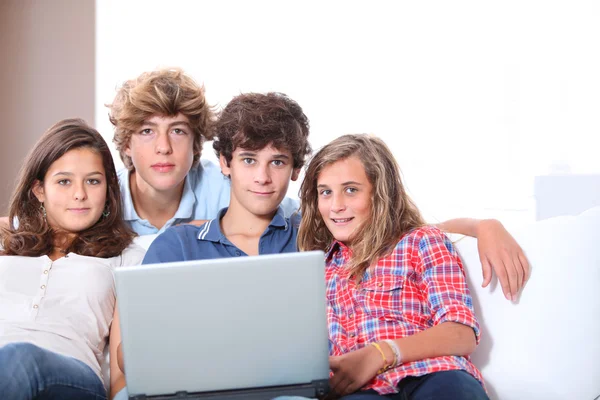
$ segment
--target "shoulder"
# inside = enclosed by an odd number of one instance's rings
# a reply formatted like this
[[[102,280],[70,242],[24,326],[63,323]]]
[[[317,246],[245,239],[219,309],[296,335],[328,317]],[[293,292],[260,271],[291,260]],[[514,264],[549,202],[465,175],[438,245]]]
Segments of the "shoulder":
[[[224,180],[225,176],[221,172],[220,166],[214,162],[210,160],[205,159],[201,159],[199,163],[191,168],[188,174],[195,181],[199,181],[204,178],[218,178]]]
[[[405,248],[408,246],[412,247],[416,250],[423,251],[431,250],[431,247],[435,247],[442,245],[452,252],[453,248],[452,243],[445,233],[435,226],[426,225],[413,229],[404,235],[397,244],[396,249]]]
[[[142,261],[146,252],[146,250],[138,244],[132,243],[122,252],[121,257],[121,266],[128,266],[139,265]]]
[[[289,218],[286,218],[292,229],[298,230],[299,227],[301,222],[301,215],[298,209],[297,211],[293,212]]]
[[[229,193],[229,179],[223,175],[219,166],[210,160],[201,159],[199,164],[191,168],[188,174],[188,180],[192,190],[198,195],[206,190],[210,190],[211,193],[204,193],[211,196],[217,196],[217,193],[212,193],[223,191]]]
[[[124,183],[124,181],[128,181],[129,175],[129,171],[128,169],[123,167],[117,171],[117,176],[121,185],[125,184]]]
[[[189,224],[183,224],[169,227],[165,231],[158,235],[152,243],[151,246],[157,243],[168,241],[168,242],[179,241],[186,241],[190,239],[196,239],[198,236],[200,231],[207,223],[197,226]]]
[[[280,205],[280,206],[284,211],[284,215],[287,217],[293,217],[294,214],[299,212],[300,204],[299,205],[299,200],[288,197],[285,197],[282,201]]]

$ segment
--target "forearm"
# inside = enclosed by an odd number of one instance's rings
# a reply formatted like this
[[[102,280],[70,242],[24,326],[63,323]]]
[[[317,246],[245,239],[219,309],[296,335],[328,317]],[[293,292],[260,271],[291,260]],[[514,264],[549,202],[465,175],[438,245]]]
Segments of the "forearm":
[[[476,238],[479,225],[482,221],[482,220],[470,218],[456,218],[439,223],[434,225],[441,230],[448,233],[456,233]]]
[[[124,371],[124,365],[122,348],[122,344],[121,342],[118,346],[117,351],[117,360],[118,366],[121,371]]]
[[[491,230],[505,230],[502,224],[497,219],[484,219],[462,218],[456,218],[433,225],[441,230],[448,233],[456,233],[476,238],[479,238],[480,232],[483,230],[493,231]]]
[[[398,346],[400,350],[403,363],[444,356],[466,356],[472,353],[476,347],[476,340],[474,332],[471,327],[459,323],[451,322],[445,322],[410,336],[394,340]],[[389,346],[386,346],[388,360],[393,360],[393,352]]]

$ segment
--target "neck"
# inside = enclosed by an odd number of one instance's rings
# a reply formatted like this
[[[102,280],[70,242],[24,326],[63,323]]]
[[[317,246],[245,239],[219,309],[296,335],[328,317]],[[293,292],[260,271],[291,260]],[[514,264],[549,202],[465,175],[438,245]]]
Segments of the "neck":
[[[276,213],[276,210],[266,215],[257,215],[242,207],[232,196],[228,210],[221,220],[221,229],[224,235],[229,238],[234,235],[253,236],[260,237],[265,230],[266,230]]]
[[[135,171],[130,174],[129,186],[133,204],[138,216],[149,221],[153,225],[159,229],[170,219],[174,216],[179,206],[182,197],[185,181],[182,181],[177,187],[172,190],[166,191],[159,191],[137,178]]]
[[[59,232],[55,232],[54,235],[52,252],[49,256],[53,261],[64,256],[67,254],[67,250],[70,246],[76,237],[76,233]]]

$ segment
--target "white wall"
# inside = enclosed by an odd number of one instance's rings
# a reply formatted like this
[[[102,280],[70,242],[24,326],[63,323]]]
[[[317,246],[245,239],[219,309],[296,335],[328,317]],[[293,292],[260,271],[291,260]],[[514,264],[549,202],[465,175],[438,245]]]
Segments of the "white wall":
[[[113,135],[103,104],[112,101],[116,86],[144,71],[163,66],[180,66],[206,85],[209,100],[222,106],[233,96],[243,91],[283,91],[300,103],[312,122],[312,144],[316,149],[342,133],[371,132],[385,138],[400,162],[410,192],[431,220],[457,216],[495,216],[506,220],[533,220],[535,216],[533,192],[534,176],[549,172],[555,164],[568,165],[572,173],[599,173],[600,165],[596,138],[600,129],[600,23],[600,2],[574,0],[569,2],[511,0],[500,2],[461,1],[393,2],[306,1],[302,2],[259,1],[174,1],[168,2],[143,0],[103,0],[97,2],[97,125],[108,139]]]
[[[0,140],[0,215],[6,215],[10,195],[14,187],[16,176],[26,155],[43,132],[53,124],[63,118],[80,117],[94,125],[95,50],[94,46],[95,26],[95,5],[93,0],[0,0]]]

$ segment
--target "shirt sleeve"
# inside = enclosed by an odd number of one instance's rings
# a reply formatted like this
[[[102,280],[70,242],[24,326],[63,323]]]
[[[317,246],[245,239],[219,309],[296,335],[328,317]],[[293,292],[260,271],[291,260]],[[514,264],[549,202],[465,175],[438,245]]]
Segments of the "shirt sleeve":
[[[124,250],[121,255],[121,266],[135,266],[141,264],[145,254],[145,250],[140,245],[132,244]]]
[[[438,228],[429,228],[419,240],[418,251],[418,267],[422,275],[427,297],[427,300],[434,326],[446,322],[455,322],[471,327],[475,332],[477,344],[480,339],[480,328],[474,312],[472,299],[467,284],[461,260],[449,239]]]
[[[182,237],[185,233],[185,225],[169,228],[157,236],[149,247],[141,264],[151,264],[169,262],[185,261],[184,247]]]

